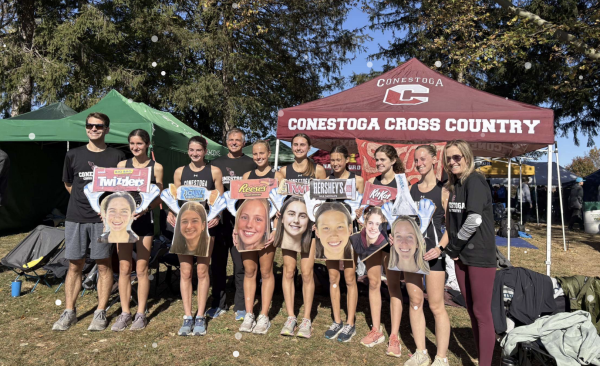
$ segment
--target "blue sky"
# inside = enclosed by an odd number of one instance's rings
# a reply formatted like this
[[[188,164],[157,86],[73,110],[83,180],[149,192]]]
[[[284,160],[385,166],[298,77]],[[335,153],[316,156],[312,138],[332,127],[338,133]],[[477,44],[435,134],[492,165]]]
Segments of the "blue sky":
[[[379,45],[387,46],[392,38],[392,32],[371,31],[367,29],[365,33],[371,36],[373,40],[364,44],[366,48],[366,52],[355,54],[355,60],[343,67],[342,72],[342,76],[350,76],[354,73],[365,73],[369,72],[368,62],[371,61],[373,69],[377,70],[381,70],[385,62],[381,60],[368,60],[369,56],[379,51]],[[556,136],[559,149],[560,162],[562,166],[568,165],[575,156],[582,156],[590,149],[586,147],[587,138],[580,139],[580,146],[575,145],[572,138],[572,134],[567,138]],[[360,7],[355,7],[350,13],[345,23],[346,29],[352,29],[365,26],[369,24],[369,20],[367,15],[361,11]],[[539,161],[548,161],[545,157]],[[597,140],[597,145],[600,145],[600,140]]]

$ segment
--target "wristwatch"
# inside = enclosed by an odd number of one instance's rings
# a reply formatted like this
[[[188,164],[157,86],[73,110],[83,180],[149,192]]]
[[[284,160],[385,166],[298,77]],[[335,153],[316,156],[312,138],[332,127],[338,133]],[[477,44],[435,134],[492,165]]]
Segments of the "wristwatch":
[[[446,248],[444,246],[438,245],[438,247],[440,250],[440,254],[444,253],[444,252]]]

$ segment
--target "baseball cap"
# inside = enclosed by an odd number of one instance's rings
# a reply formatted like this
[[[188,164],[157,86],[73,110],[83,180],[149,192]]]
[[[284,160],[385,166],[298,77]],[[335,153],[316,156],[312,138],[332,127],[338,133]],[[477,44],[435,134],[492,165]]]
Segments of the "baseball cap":
[[[576,180],[577,183],[584,182],[585,182],[585,179],[584,179],[580,177],[579,176]]]

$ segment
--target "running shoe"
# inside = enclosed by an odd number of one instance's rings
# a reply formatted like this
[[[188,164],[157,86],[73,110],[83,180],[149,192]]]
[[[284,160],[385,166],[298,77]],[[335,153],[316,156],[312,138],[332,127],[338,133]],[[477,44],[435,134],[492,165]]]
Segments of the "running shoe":
[[[426,350],[417,350],[404,364],[404,366],[429,366],[431,363],[430,357],[428,355]]]
[[[69,329],[69,328],[77,323],[77,319],[76,312],[75,310],[64,310],[59,319],[54,324],[52,328],[52,330],[59,331],[65,331]]]
[[[395,357],[401,357],[401,347],[397,335],[392,334],[389,338],[388,345],[386,352],[387,355]]]
[[[356,333],[356,330],[354,325],[346,324],[340,333],[337,338],[337,341],[342,342],[350,342],[352,338]]]
[[[193,335],[196,336],[202,336],[206,334],[206,318],[204,317],[198,317],[198,316],[195,318],[195,322],[193,330]]]
[[[375,346],[385,341],[385,336],[382,331],[381,325],[379,330],[374,327],[371,330],[363,339],[361,339],[360,343],[370,348]]]
[[[105,330],[108,324],[108,321],[106,317],[106,311],[104,310],[97,310],[94,312],[94,316],[90,325],[88,328],[88,331],[100,331]]]
[[[235,312],[235,320],[238,321],[243,321],[246,314],[246,311],[244,310],[239,310]]]
[[[325,338],[328,339],[336,339],[339,334],[342,330],[344,326],[343,322],[338,323],[334,322],[333,322],[331,326],[329,328],[325,333]]]
[[[268,316],[261,314],[259,316],[255,326],[252,332],[255,334],[266,334],[271,325],[271,323]]]
[[[183,324],[178,333],[179,336],[186,336],[190,334],[192,330],[192,327],[194,323],[193,318],[190,316],[184,316],[183,319]]]
[[[305,338],[310,338],[312,334],[312,324],[310,319],[303,318],[303,319],[300,326],[299,327],[298,332],[296,336],[298,337]]]
[[[140,313],[136,313],[134,319],[130,328],[131,331],[135,331],[144,329],[145,328],[147,324],[147,320],[145,314]]]
[[[431,366],[448,366],[448,359],[446,358],[442,358],[438,356],[436,356],[433,363],[432,362]]]
[[[255,317],[252,313],[247,313],[239,329],[240,332],[245,332],[249,333],[253,330],[256,325]]]
[[[218,307],[216,308],[212,308],[208,309],[205,313],[205,317],[212,318],[214,319],[225,313],[226,311]]]
[[[111,330],[115,332],[117,332],[124,331],[132,322],[132,317],[130,313],[126,313],[122,312],[117,319],[115,323],[112,327]]]
[[[280,333],[280,335],[289,336],[294,336],[294,334],[296,327],[297,323],[297,319],[293,316],[289,316],[284,324],[284,325]]]

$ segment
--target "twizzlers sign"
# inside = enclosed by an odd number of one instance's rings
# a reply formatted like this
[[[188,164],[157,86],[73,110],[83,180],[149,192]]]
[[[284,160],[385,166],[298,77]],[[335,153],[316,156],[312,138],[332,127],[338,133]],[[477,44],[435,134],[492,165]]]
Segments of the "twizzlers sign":
[[[357,144],[361,160],[362,170],[362,176],[365,181],[379,174],[376,167],[375,160],[375,150],[383,144],[364,140],[356,139]],[[415,150],[420,145],[412,144],[387,144],[394,147],[404,165],[406,178],[411,185],[420,180],[420,173],[418,173],[414,160]],[[437,148],[437,158],[438,162],[434,167],[437,179],[441,180],[443,167],[442,164],[442,150],[446,143],[430,143]]]
[[[148,192],[150,187],[150,180],[151,168],[105,168],[95,167],[93,174],[93,192],[106,192],[127,191]]]

